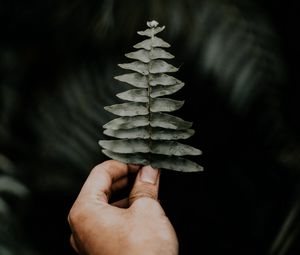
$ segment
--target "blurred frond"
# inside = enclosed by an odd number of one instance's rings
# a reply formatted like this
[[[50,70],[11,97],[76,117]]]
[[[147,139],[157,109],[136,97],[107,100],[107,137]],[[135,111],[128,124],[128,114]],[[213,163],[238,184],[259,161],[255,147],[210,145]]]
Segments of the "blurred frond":
[[[299,196],[292,206],[285,219],[280,230],[279,231],[271,247],[269,255],[282,255],[293,254],[297,250],[295,246],[296,246],[299,241],[300,229],[300,207]]]
[[[200,9],[195,16],[195,27],[194,32],[190,37],[190,47],[195,49],[197,44],[201,46],[200,59],[199,63],[204,72],[212,76],[216,79],[218,88],[221,94],[226,97],[235,110],[242,111],[247,110],[256,101],[258,97],[282,83],[284,76],[284,69],[279,49],[279,42],[276,34],[269,23],[268,19],[262,15],[256,7],[247,2],[243,1],[244,5],[229,1],[204,1]]]
[[[21,254],[34,255],[24,242],[21,232],[22,232],[18,217],[20,216],[18,211],[20,205],[23,205],[22,201],[28,196],[29,192],[27,188],[21,183],[17,180],[15,176],[16,170],[14,165],[8,158],[1,154],[0,155],[0,254],[15,255]],[[14,201],[13,205],[11,201]]]
[[[112,78],[106,75],[112,72],[108,71],[103,75],[92,69],[89,70],[83,69],[76,73],[71,73],[67,75],[60,81],[62,85],[50,94],[47,94],[38,98],[38,111],[32,117],[32,124],[38,138],[38,156],[45,165],[44,170],[47,174],[38,178],[38,185],[44,189],[68,189],[72,183],[72,177],[76,172],[80,177],[84,173],[86,174],[97,162],[101,161],[102,156],[97,143],[97,138],[101,138],[101,132],[102,126],[110,118],[109,114],[102,108],[107,104],[112,103],[114,94],[122,88],[112,84]],[[60,166],[61,170],[56,167],[56,171],[53,171],[53,165]],[[70,168],[70,172],[65,170]],[[109,66],[104,67],[108,70]]]

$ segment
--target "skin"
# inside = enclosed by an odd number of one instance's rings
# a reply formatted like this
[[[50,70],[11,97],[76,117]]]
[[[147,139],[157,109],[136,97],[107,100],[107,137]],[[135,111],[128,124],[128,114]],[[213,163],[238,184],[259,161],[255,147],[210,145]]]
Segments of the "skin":
[[[141,255],[152,255],[156,254],[173,255],[178,255],[178,241],[174,229],[161,206],[157,200],[158,194],[160,171],[149,166],[141,167],[134,165],[127,165],[113,160],[109,160],[95,167],[89,175],[69,213],[68,220],[72,231],[71,240],[71,246],[80,254],[85,255]],[[109,198],[112,193],[127,186],[129,173],[137,173],[136,179],[131,191],[129,197],[111,204],[109,202]]]

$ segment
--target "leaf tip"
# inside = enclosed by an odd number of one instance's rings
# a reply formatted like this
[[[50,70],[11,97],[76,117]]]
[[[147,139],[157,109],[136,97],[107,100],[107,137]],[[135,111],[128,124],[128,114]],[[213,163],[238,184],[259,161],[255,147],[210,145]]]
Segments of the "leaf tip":
[[[152,21],[148,21],[147,24],[148,27],[151,28],[156,28],[157,27],[159,23],[157,21],[153,20]]]

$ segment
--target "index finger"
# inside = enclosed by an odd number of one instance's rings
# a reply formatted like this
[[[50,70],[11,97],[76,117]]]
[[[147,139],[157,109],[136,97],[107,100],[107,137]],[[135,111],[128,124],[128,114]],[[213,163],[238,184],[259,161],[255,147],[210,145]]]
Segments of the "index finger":
[[[108,198],[111,192],[111,188],[113,183],[117,180],[128,175],[129,173],[133,173],[139,170],[140,166],[136,165],[128,165],[124,163],[119,162],[115,160],[108,160],[94,167],[83,186],[77,199],[84,199],[91,198],[101,202],[108,203]]]

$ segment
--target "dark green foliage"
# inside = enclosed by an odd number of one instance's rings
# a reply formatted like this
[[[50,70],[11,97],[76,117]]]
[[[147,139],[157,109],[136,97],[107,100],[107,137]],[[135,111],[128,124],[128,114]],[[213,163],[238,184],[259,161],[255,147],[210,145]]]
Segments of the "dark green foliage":
[[[157,168],[164,168],[178,171],[189,172],[201,171],[202,167],[197,164],[178,156],[193,155],[200,155],[201,151],[190,146],[170,140],[188,139],[195,132],[190,128],[191,124],[184,125],[185,121],[174,116],[165,114],[164,112],[172,112],[177,110],[183,106],[184,102],[167,98],[160,98],[161,96],[170,95],[181,89],[185,85],[181,81],[165,73],[175,72],[179,69],[169,64],[161,59],[170,59],[174,57],[173,55],[163,49],[171,46],[156,35],[166,27],[159,27],[156,21],[146,22],[149,28],[137,34],[151,37],[133,46],[139,50],[124,55],[129,58],[137,60],[133,62],[124,64],[118,64],[121,68],[135,71],[135,73],[129,73],[115,77],[119,81],[127,83],[138,88],[129,90],[116,95],[120,98],[131,102],[106,106],[105,110],[121,117],[106,124],[104,134],[121,140],[102,140],[98,143],[104,148],[103,153],[112,158],[123,162],[147,165],[149,164]]]

